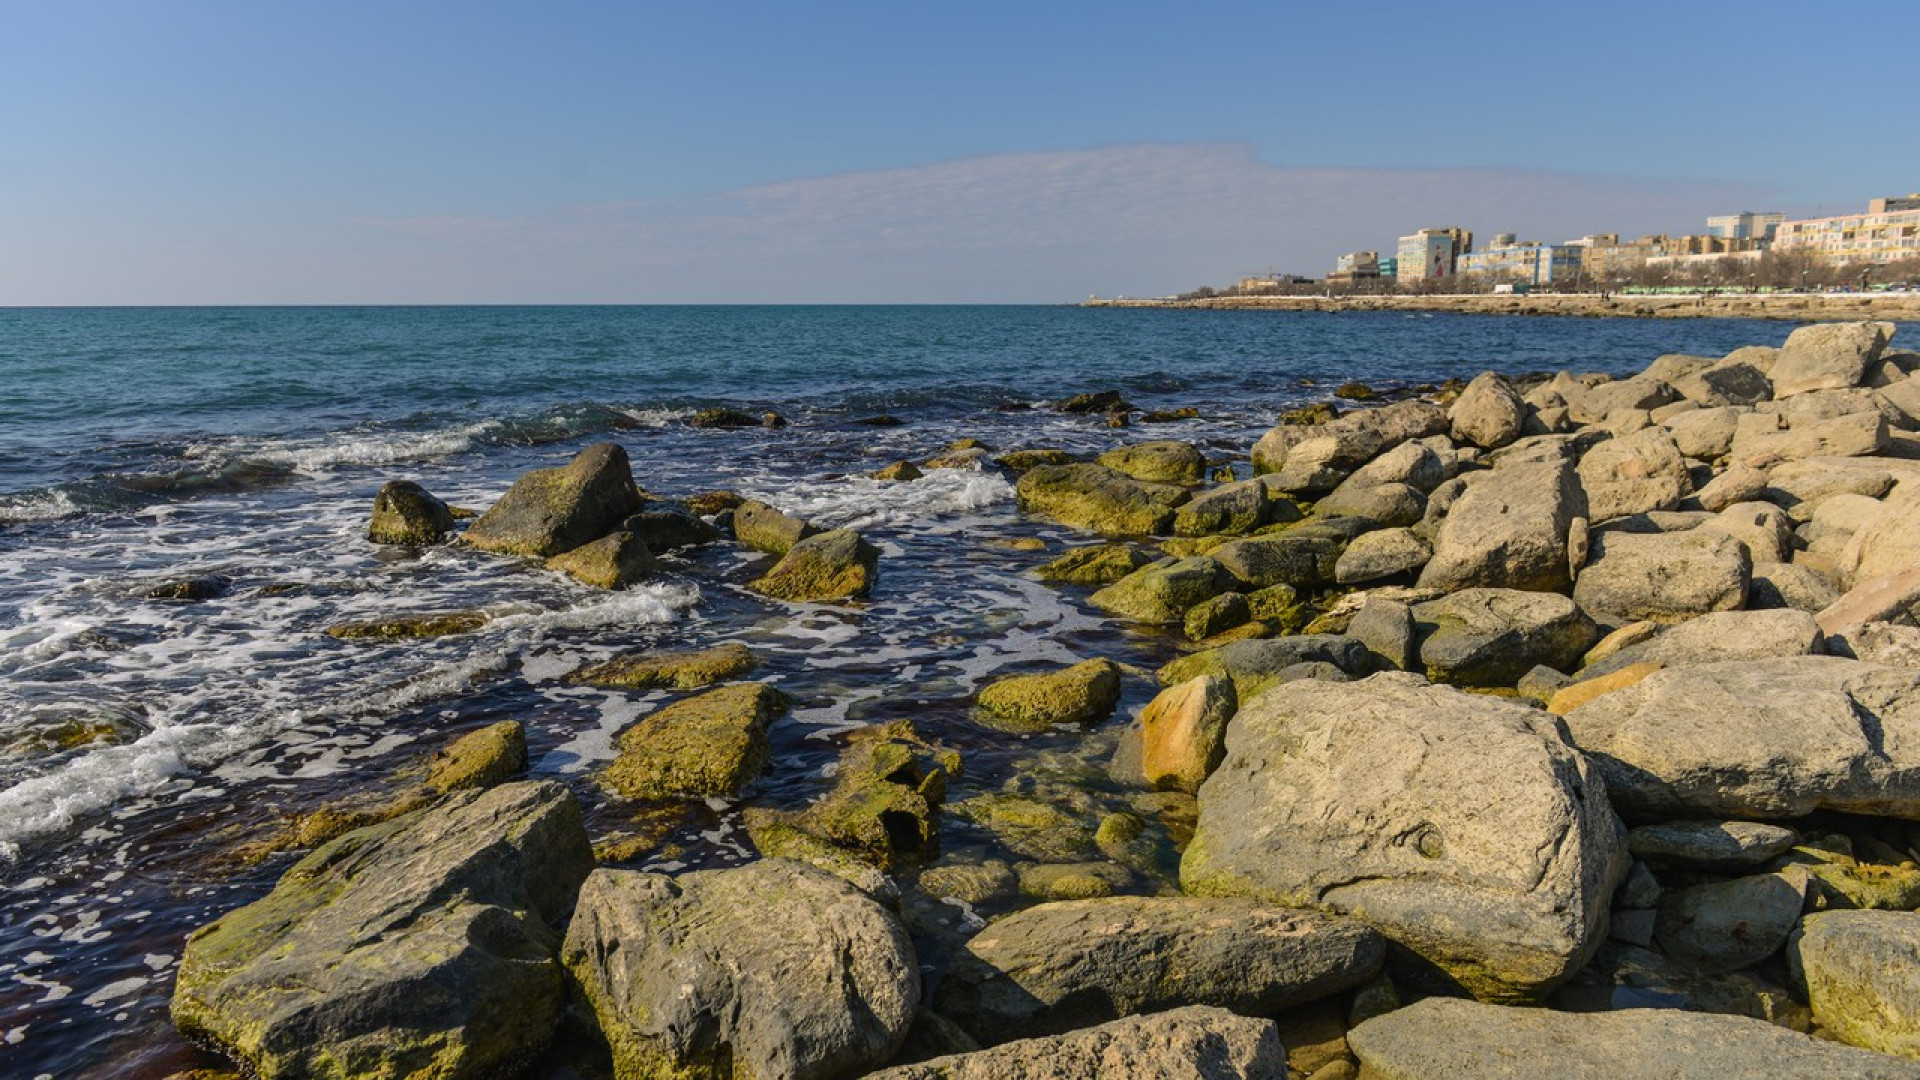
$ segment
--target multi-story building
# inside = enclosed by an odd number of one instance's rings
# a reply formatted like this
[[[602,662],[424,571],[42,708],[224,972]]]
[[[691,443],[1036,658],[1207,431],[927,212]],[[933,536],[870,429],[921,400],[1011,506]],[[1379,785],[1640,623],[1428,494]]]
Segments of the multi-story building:
[[[1402,283],[1437,280],[1452,275],[1456,270],[1458,258],[1472,250],[1472,234],[1455,227],[1422,229],[1413,234],[1399,238],[1396,254],[1397,278]]]
[[[1328,280],[1335,283],[1374,279],[1381,277],[1380,260],[1376,251],[1360,251],[1343,254],[1337,257],[1335,269]]]
[[[1578,243],[1550,244],[1509,242],[1467,254],[1460,258],[1457,269],[1460,274],[1503,283],[1524,283],[1536,286],[1577,278],[1582,268],[1586,247]]]
[[[1780,224],[1785,221],[1785,215],[1777,212],[1757,212],[1744,211],[1736,214],[1711,216],[1707,218],[1707,231],[1710,236],[1738,240],[1771,240]]]
[[[1780,253],[1800,253],[1828,263],[1882,262],[1920,257],[1920,195],[1871,200],[1868,213],[1783,222],[1774,236],[1773,251]]]

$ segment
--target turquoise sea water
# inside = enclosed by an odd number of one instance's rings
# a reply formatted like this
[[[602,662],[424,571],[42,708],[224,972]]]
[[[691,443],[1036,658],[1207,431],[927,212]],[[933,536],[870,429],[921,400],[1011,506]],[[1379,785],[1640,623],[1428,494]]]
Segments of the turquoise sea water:
[[[164,1009],[185,932],[267,889],[287,859],[245,866],[230,853],[283,819],[415,760],[463,730],[512,716],[528,724],[534,773],[573,783],[599,836],[618,834],[622,814],[590,782],[617,732],[662,699],[576,687],[566,674],[635,645],[748,642],[798,707],[775,731],[777,763],[755,798],[784,805],[818,794],[837,730],[903,715],[969,755],[964,791],[995,789],[1014,755],[1097,745],[1112,730],[1011,741],[971,723],[967,703],[984,680],[1098,654],[1151,667],[1175,654],[1171,637],[1124,631],[1025,571],[1085,537],[1018,514],[1007,479],[993,473],[938,471],[910,484],[882,485],[863,475],[895,459],[924,459],[955,438],[1094,451],[1128,439],[1187,438],[1224,463],[1238,459],[1278,413],[1353,378],[1388,387],[1501,371],[1630,371],[1669,351],[1717,355],[1746,344],[1779,344],[1792,327],[1781,323],[995,307],[0,309],[0,1063],[5,1076],[158,1076],[203,1060],[171,1034]],[[770,604],[741,588],[759,563],[725,545],[670,561],[658,580],[623,594],[597,593],[550,574],[451,547],[410,554],[374,548],[361,538],[372,493],[387,479],[415,479],[454,503],[484,508],[518,475],[610,438],[628,448],[640,484],[666,496],[733,487],[826,524],[859,527],[883,549],[882,582],[869,606],[847,609]],[[348,618],[479,607],[496,618],[477,634],[406,645],[334,641],[320,631]],[[1033,407],[1076,392],[1114,388],[1144,409],[1197,408],[1199,420],[1123,430]],[[674,867],[750,857],[731,805],[703,807],[679,837]],[[683,423],[696,407],[779,410],[790,427],[711,432]],[[152,586],[186,576],[219,581],[218,595],[192,604],[147,598]],[[1048,552],[1009,551],[998,542],[1038,537]],[[893,428],[856,423],[883,412],[902,421]],[[103,737],[65,746],[75,729]]]

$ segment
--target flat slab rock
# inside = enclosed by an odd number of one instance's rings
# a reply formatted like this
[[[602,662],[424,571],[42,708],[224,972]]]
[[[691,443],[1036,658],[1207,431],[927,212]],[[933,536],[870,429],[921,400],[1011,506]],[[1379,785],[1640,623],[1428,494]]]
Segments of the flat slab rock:
[[[865,1080],[1261,1080],[1287,1077],[1286,1052],[1273,1021],[1240,1016],[1219,1008],[1195,1006],[1155,1014],[1128,1018],[1058,1036],[1017,1041],[986,1050],[943,1057],[870,1074]]]
[[[1653,1080],[1723,1080],[1734,1077],[1803,1077],[1827,1080],[1913,1080],[1920,1077],[1919,1063],[1817,1040],[1754,1018],[1661,1009],[1643,1009],[1581,1014],[1496,1006],[1451,999],[1432,998],[1364,1022],[1349,1033],[1348,1042],[1370,1080]]]

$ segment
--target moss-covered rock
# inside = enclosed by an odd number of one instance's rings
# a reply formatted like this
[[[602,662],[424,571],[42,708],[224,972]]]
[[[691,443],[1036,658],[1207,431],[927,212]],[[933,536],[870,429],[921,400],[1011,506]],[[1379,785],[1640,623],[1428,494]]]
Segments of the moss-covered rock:
[[[428,786],[441,793],[490,787],[501,783],[527,768],[527,752],[524,728],[518,720],[506,720],[468,733],[441,750],[431,762],[427,780]]]
[[[1020,731],[1040,731],[1057,724],[1098,722],[1110,715],[1118,700],[1120,687],[1119,667],[1104,658],[1095,658],[1055,672],[1009,677],[988,685],[979,693],[978,704],[991,726]]]
[[[1201,641],[1249,622],[1253,617],[1245,594],[1228,592],[1202,602],[1187,611],[1184,620],[1185,635],[1191,641]]]
[[[490,616],[481,611],[456,611],[341,623],[328,628],[327,635],[342,640],[373,639],[392,640],[435,637],[474,632],[490,621]]]
[[[640,650],[620,655],[608,661],[574,672],[569,680],[592,685],[644,690],[659,689],[695,690],[739,677],[753,670],[757,662],[753,654],[746,646],[736,642],[728,642],[708,648],[695,650]]]
[[[715,407],[697,410],[686,422],[689,427],[704,429],[740,429],[775,425],[766,423],[764,417],[736,408]]]
[[[812,836],[854,859],[891,872],[931,856],[938,848],[938,813],[949,780],[961,767],[959,753],[922,741],[910,721],[899,720],[848,733],[849,744],[836,770],[834,787],[825,798],[798,812],[751,811],[747,820],[748,831],[764,854],[791,841],[781,830],[790,829]]]
[[[1169,884],[1177,884],[1180,854],[1168,829],[1161,823],[1130,812],[1116,812],[1103,817],[1095,834],[1095,843],[1105,857],[1139,875]]]
[[[764,595],[795,602],[827,602],[868,596],[877,575],[878,549],[851,529],[838,529],[808,537],[796,543],[766,575],[750,583],[750,587]]]
[[[1254,479],[1225,484],[1199,495],[1176,510],[1173,525],[1174,534],[1185,537],[1247,534],[1268,523],[1272,513],[1284,514],[1291,512],[1293,520],[1301,515],[1291,502],[1274,499],[1264,482]]]
[[[232,586],[232,580],[223,574],[205,574],[161,582],[146,588],[140,592],[141,599],[186,602],[200,602],[217,598],[226,594]]]
[[[735,538],[743,545],[777,556],[784,555],[798,542],[821,532],[816,526],[799,518],[788,515],[761,501],[748,499],[734,506],[732,522]]]
[[[1070,464],[1075,461],[1074,455],[1065,450],[1053,448],[1038,448],[1012,451],[995,458],[995,463],[1008,470],[1017,474],[1024,473],[1041,466],[1057,466]]]
[[[1110,544],[1075,548],[1036,569],[1036,573],[1044,580],[1083,585],[1104,585],[1113,583],[1154,561],[1152,556],[1129,545]]]
[[[1024,865],[1018,870],[1019,890],[1027,896],[1044,902],[1093,899],[1110,896],[1127,885],[1131,877],[1127,869],[1111,862],[1093,861],[1067,864],[1049,863]]]
[[[455,528],[455,520],[450,508],[420,485],[411,481],[390,481],[376,493],[367,536],[368,540],[377,544],[420,546],[438,543]]]
[[[1175,625],[1181,623],[1190,609],[1227,591],[1229,582],[1216,561],[1207,555],[1164,561],[1144,567],[1123,579],[1092,594],[1088,602],[1105,612],[1131,621],[1156,625]]]
[[[925,869],[917,876],[916,885],[926,895],[934,897],[951,897],[976,906],[1004,899],[1017,888],[1017,879],[1011,867],[1004,860],[988,859],[978,863],[950,863]]]
[[[1100,454],[1096,462],[1140,481],[1184,485],[1198,484],[1204,476],[1205,458],[1193,444],[1171,440],[1161,440],[1120,447]]]
[[[1053,408],[1059,412],[1084,415],[1131,411],[1133,407],[1117,390],[1105,390],[1077,394],[1054,403]]]
[[[906,482],[921,479],[925,475],[920,468],[909,461],[901,460],[870,473],[872,479],[889,482]]]
[[[1251,618],[1274,624],[1285,632],[1298,632],[1310,622],[1316,613],[1310,605],[1304,602],[1295,587],[1282,583],[1246,594]]]
[[[632,532],[618,531],[547,560],[545,566],[549,570],[565,574],[592,587],[610,590],[624,589],[651,576],[657,566],[651,550],[645,541]]]
[[[769,725],[789,708],[785,694],[763,683],[743,683],[722,687],[669,705],[639,720],[618,736],[619,754],[602,775],[607,786],[624,797],[643,799],[737,797],[766,766],[770,751],[766,733]]]
[[[657,553],[711,544],[720,538],[719,531],[685,504],[666,500],[650,500],[637,512],[624,519],[620,528],[642,539],[651,551]]]
[[[644,499],[634,482],[626,452],[616,444],[604,443],[588,447],[564,467],[534,470],[519,477],[502,498],[468,527],[462,541],[479,549],[502,554],[544,558],[580,547],[616,529],[623,519],[641,509]]]
[[[1018,856],[1045,862],[1074,862],[1096,859],[1099,854],[1090,825],[1079,817],[1040,799],[1005,793],[989,793],[948,804],[949,811],[985,829],[1005,848]]]
[[[1096,463],[1036,467],[1022,476],[1015,488],[1023,510],[1046,516],[1067,525],[1113,536],[1165,534],[1170,530],[1175,509],[1190,498],[1187,489],[1173,485],[1137,481],[1115,470]]]
[[[713,490],[689,496],[684,502],[690,512],[705,519],[736,509],[745,503],[744,497],[730,490]]]

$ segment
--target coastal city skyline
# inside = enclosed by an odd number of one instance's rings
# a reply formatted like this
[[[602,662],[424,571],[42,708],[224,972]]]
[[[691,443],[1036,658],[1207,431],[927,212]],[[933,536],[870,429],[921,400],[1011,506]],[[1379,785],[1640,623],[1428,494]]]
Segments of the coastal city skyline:
[[[8,4],[0,76],[12,108],[0,123],[1,304],[190,303],[1060,301],[1095,292],[1151,295],[1262,267],[1321,273],[1388,209],[1409,228],[1471,217],[1530,238],[1578,237],[1600,222],[1624,236],[1684,232],[1725,208],[1764,207],[1805,218],[1913,187],[1920,150],[1887,134],[1877,104],[1901,97],[1891,66],[1860,62],[1846,34],[1796,34],[1804,11],[1784,4],[1610,5],[1601,11],[1496,5],[1460,11],[1393,3],[1352,11],[1283,7],[1237,12],[1229,25],[1133,4],[906,12],[857,3],[793,10],[748,3],[737,20],[652,5],[560,4],[533,15],[507,7],[335,5],[301,13],[201,0],[158,7],[124,2]],[[1823,26],[1873,25],[1884,13],[1857,4],[1823,12]],[[1550,86],[1513,78],[1517,69],[1577,71]]]

